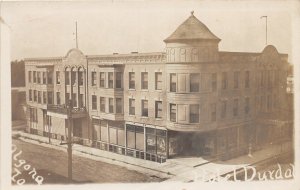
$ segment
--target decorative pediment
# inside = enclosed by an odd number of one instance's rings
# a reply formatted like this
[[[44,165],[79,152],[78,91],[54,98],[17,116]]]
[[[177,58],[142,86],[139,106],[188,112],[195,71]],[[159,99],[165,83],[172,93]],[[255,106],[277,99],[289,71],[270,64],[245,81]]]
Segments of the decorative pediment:
[[[266,46],[268,47],[265,47],[260,56],[258,60],[260,66],[267,67],[276,67],[280,62],[281,61],[280,56],[277,50],[274,46],[270,45]]]
[[[87,63],[87,61],[86,57],[80,50],[75,48],[76,49],[73,49],[69,50],[64,59],[63,58],[63,62],[65,66],[67,65],[72,67],[74,66],[78,67],[83,66],[85,67]]]

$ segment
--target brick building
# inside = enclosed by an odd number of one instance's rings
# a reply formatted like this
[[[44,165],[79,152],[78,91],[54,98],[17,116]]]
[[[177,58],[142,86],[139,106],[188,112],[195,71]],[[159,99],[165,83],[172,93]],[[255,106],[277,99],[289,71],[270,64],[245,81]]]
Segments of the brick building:
[[[193,14],[185,21],[165,40],[166,48],[165,52],[145,53],[133,52],[129,54],[95,55],[85,55],[78,49],[72,49],[63,57],[39,58],[25,58],[26,82],[26,99],[28,107],[28,132],[39,135],[65,140],[67,135],[68,119],[66,104],[71,99],[74,107],[71,112],[73,124],[73,137],[84,145],[149,160],[161,161],[168,157],[187,155],[191,156],[198,155],[222,155],[226,153],[230,156],[246,153],[250,146],[256,148],[266,143],[280,139],[284,137],[290,138],[292,133],[292,121],[282,115],[281,107],[286,97],[286,81],[288,65],[287,61],[288,55],[279,53],[274,46],[268,45],[262,52],[256,53],[219,51],[218,45],[221,40],[216,36],[201,22]]]

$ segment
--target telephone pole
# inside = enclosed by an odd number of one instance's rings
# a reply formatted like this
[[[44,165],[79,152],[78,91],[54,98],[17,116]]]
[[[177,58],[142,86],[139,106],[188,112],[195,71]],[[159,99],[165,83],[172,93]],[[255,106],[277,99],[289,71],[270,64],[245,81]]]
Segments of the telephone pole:
[[[268,41],[267,43],[268,39],[268,35],[267,37],[268,30],[267,25],[268,25],[267,16],[262,16],[259,18],[263,19],[261,18],[265,18],[265,43],[267,47]]]
[[[72,183],[72,142],[72,128],[73,124],[72,115],[72,109],[73,107],[72,100],[69,100],[67,107],[67,117],[68,133],[67,142],[65,143],[60,143],[60,145],[64,145],[67,144],[68,160],[68,179],[69,183]]]

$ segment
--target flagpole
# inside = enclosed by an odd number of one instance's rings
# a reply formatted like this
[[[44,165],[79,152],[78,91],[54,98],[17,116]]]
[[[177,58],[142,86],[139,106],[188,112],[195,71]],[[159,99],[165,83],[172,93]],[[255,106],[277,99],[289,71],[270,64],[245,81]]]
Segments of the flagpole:
[[[265,18],[265,42],[267,47],[268,41],[268,35],[267,37],[268,30],[268,26],[267,28],[268,23],[267,20],[267,16],[262,16],[259,18],[263,19],[261,18]]]
[[[78,42],[77,29],[77,20],[75,24],[76,24],[76,47],[78,50]]]

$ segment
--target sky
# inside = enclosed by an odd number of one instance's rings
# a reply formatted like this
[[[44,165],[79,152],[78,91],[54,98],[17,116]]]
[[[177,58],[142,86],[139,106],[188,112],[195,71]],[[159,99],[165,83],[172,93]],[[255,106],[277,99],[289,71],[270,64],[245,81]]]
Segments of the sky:
[[[42,57],[65,56],[69,49],[76,47],[75,36],[75,22],[78,22],[78,41],[79,49],[86,55],[96,55],[117,53],[144,52],[162,52],[165,48],[164,40],[183,22],[190,16],[190,12],[194,10],[194,15],[202,22],[217,36],[222,39],[219,45],[220,51],[247,52],[261,52],[265,46],[265,20],[259,17],[268,15],[268,44],[274,45],[280,53],[292,54],[292,17],[290,10],[292,5],[287,1],[191,1],[123,1],[56,2],[43,2],[3,2],[1,8],[1,17],[10,28],[11,52],[11,60],[18,60],[31,57]]]

